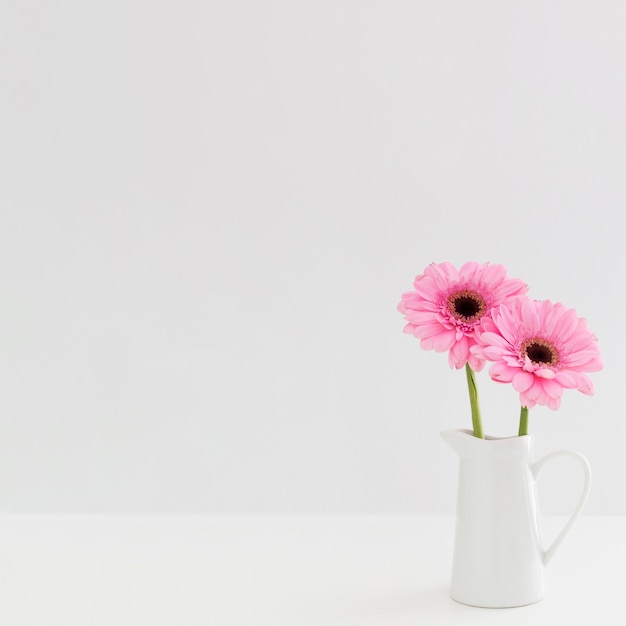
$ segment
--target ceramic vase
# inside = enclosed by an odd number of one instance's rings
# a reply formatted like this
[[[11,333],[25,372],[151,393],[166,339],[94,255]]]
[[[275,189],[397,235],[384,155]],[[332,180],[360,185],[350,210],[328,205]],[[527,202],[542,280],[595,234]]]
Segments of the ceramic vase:
[[[544,597],[544,569],[581,512],[587,500],[591,483],[591,474],[588,462],[580,453],[569,450],[560,450],[549,454],[537,462],[533,461],[533,435],[505,438],[475,438],[471,431],[458,429],[441,433],[442,438],[459,456],[459,468],[456,525],[450,595],[456,601],[473,606],[498,608],[522,606],[539,601]],[[537,480],[546,462],[561,456],[570,456],[578,460],[584,471],[584,482],[580,498],[573,514],[551,545],[545,550],[541,540],[537,499]]]

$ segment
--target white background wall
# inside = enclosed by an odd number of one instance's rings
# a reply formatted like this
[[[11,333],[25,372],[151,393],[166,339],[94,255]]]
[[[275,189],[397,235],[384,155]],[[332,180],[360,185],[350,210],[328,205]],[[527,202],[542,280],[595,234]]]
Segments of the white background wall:
[[[560,411],[531,410],[537,456],[564,446],[585,452],[595,471],[588,513],[626,514],[624,323],[626,258],[622,222],[626,196],[626,9],[623,1],[437,2],[346,0],[231,2],[113,0],[105,2],[8,0],[0,5],[0,511],[143,511],[380,513],[453,511],[457,461],[439,438],[439,430],[470,425],[464,373],[449,370],[445,355],[421,351],[417,340],[402,334],[403,320],[395,308],[400,296],[430,261],[504,262],[511,275],[528,281],[533,298],[549,298],[577,309],[598,336],[606,369],[595,376],[595,397],[567,391]],[[517,394],[508,386],[495,386],[484,371],[478,378],[487,433],[514,435],[518,416]],[[543,479],[544,511],[564,514],[575,500],[579,471],[564,461]]]

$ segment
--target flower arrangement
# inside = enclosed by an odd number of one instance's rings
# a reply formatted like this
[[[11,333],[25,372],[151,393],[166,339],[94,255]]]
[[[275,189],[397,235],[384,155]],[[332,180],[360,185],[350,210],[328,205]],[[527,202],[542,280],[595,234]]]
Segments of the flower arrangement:
[[[499,264],[467,262],[457,270],[451,263],[430,264],[415,280],[412,291],[403,294],[398,308],[407,321],[403,331],[419,338],[422,349],[448,353],[449,367],[459,369],[465,367],[470,399],[474,436],[484,439],[475,375],[490,360],[489,376],[496,382],[510,383],[519,396],[521,405],[519,435],[528,435],[528,411],[536,405],[544,405],[555,411],[559,408],[563,389],[576,389],[588,395],[593,395],[593,383],[584,373],[602,370],[603,365],[595,336],[587,327],[586,320],[578,317],[575,311],[559,303],[532,300],[527,295],[528,287],[523,281],[508,277],[506,268]]]

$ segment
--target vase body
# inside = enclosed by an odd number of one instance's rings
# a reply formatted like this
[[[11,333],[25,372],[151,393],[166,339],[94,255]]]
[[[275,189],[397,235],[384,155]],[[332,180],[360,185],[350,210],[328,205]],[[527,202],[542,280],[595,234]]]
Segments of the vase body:
[[[500,608],[527,605],[541,600],[544,595],[544,568],[585,504],[590,489],[590,473],[588,464],[582,455],[572,451],[559,451],[549,455],[537,463],[533,463],[533,436],[478,439],[468,430],[453,430],[442,433],[442,437],[459,455],[459,468],[456,525],[450,595],[456,601],[474,606]],[[582,463],[585,473],[585,485],[577,508],[568,523],[548,550],[544,550],[540,534],[536,487],[537,478],[545,462],[558,455],[573,455]]]

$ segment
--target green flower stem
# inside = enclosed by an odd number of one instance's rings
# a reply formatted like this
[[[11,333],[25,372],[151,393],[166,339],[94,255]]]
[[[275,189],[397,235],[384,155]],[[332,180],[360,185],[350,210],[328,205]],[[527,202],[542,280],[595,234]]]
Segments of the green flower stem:
[[[529,409],[522,405],[520,414],[519,431],[519,436],[528,435],[528,417]]]
[[[466,363],[466,373],[471,407],[473,430],[474,437],[484,439],[481,418],[477,387],[474,372],[469,365],[469,363]]]

